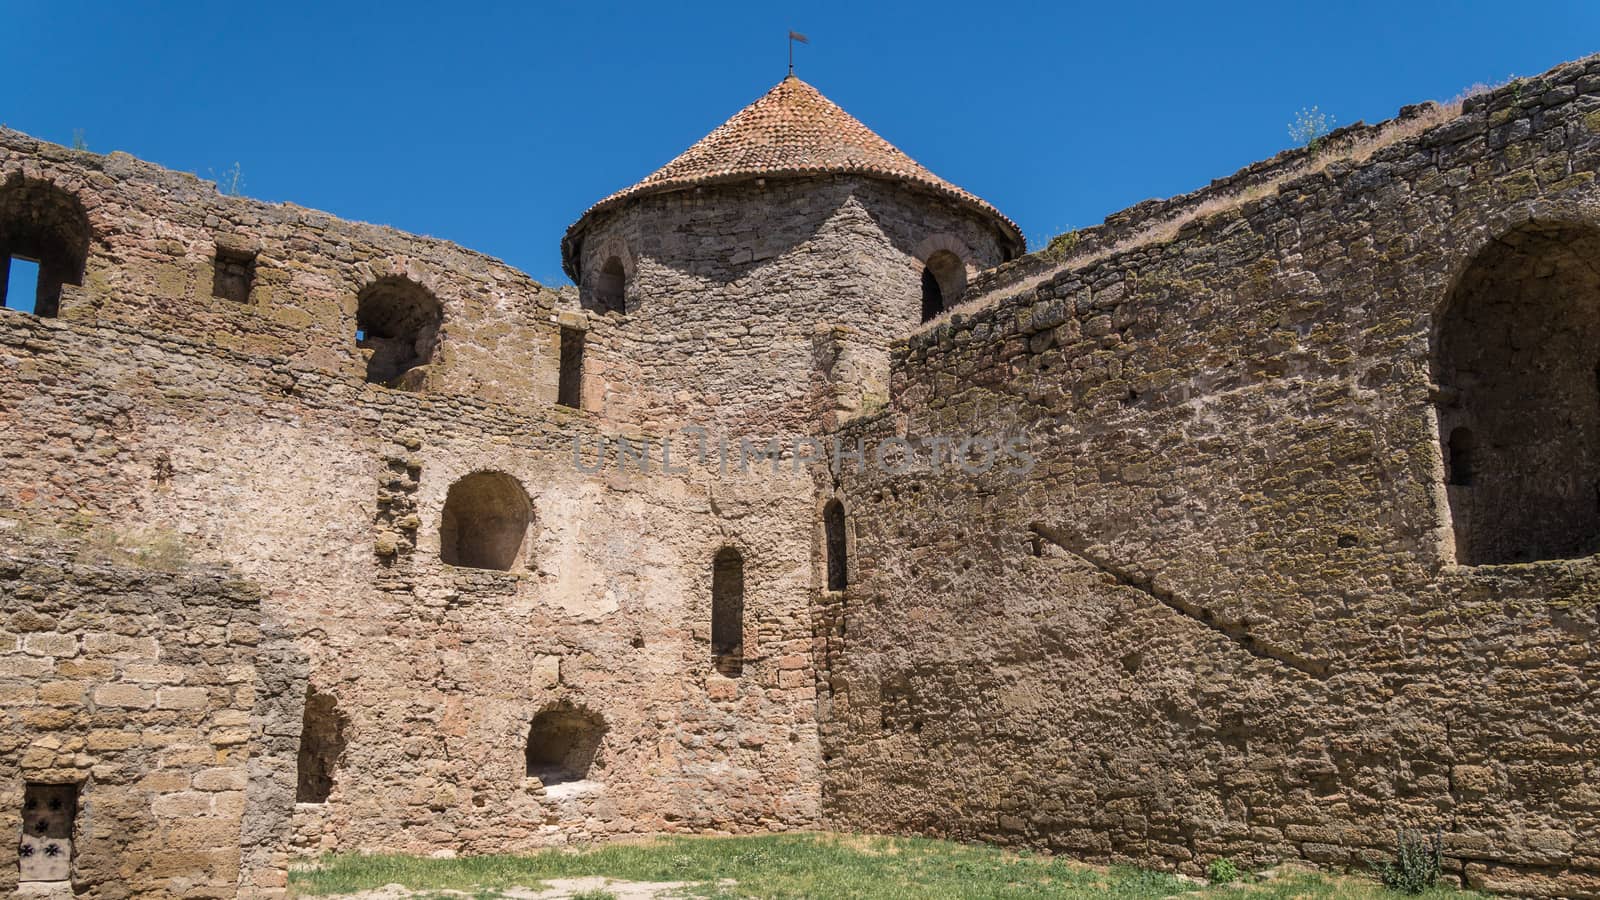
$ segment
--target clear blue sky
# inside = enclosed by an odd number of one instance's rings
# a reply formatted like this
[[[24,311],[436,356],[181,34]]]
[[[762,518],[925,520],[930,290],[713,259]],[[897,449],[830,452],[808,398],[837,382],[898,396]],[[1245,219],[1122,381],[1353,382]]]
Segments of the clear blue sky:
[[[509,261],[542,281],[562,284],[557,243],[564,228],[593,201],[648,174],[772,85],[785,74],[785,30],[803,31],[813,43],[797,48],[797,73],[936,173],[992,201],[1021,225],[1032,244],[1147,198],[1188,191],[1288,145],[1286,126],[1297,109],[1315,104],[1342,123],[1388,119],[1405,103],[1452,97],[1471,84],[1530,74],[1600,49],[1600,3],[1286,2],[1238,3],[867,3],[445,3],[411,0],[242,3],[0,0],[5,79],[0,87],[0,123],[66,144],[78,128],[94,151],[122,150],[175,169],[219,174],[238,161],[249,196],[299,204],[452,240]]]

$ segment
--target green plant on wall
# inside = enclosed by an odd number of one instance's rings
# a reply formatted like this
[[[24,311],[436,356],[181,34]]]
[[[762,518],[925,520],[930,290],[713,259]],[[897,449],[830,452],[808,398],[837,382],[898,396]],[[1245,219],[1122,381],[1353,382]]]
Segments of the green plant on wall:
[[[235,197],[242,196],[245,184],[240,163],[236,161],[219,176],[212,169],[211,174],[216,180],[218,189],[221,194]]]
[[[1076,229],[1063,232],[1050,239],[1041,254],[1051,260],[1060,261],[1066,259],[1073,252],[1080,240],[1080,234]]]
[[[1295,114],[1288,126],[1289,135],[1295,144],[1305,146],[1314,152],[1320,149],[1324,137],[1332,131],[1336,120],[1315,106],[1303,108]]]

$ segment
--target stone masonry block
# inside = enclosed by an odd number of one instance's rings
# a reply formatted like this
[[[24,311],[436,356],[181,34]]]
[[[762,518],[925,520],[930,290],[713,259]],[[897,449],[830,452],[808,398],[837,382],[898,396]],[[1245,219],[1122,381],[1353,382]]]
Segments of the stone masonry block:
[[[133,708],[149,708],[155,705],[156,695],[154,691],[138,685],[117,683],[99,686],[94,690],[93,698],[95,703],[102,706]]]

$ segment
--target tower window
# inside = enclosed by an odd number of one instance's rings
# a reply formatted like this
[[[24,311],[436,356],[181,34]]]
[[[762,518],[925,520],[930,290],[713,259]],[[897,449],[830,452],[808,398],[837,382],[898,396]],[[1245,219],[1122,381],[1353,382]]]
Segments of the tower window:
[[[921,276],[922,304],[921,321],[926,322],[938,316],[944,310],[944,303],[942,291],[935,276],[929,268],[924,268]]]
[[[966,269],[959,257],[947,250],[939,250],[929,256],[922,272],[922,321],[929,321],[942,313],[945,309],[959,301],[966,285]]]
[[[214,265],[213,297],[239,303],[248,303],[255,273],[256,253],[226,248],[219,246],[216,250]]]
[[[573,408],[581,408],[582,396],[582,384],[586,335],[584,330],[562,326],[559,335],[560,346],[559,351],[560,363],[557,404]]]
[[[448,490],[443,510],[440,532],[440,559],[448,565],[506,571],[521,563],[523,546],[531,517],[531,504],[519,481],[506,473],[485,471],[471,474],[452,484]]]
[[[731,678],[742,674],[743,648],[744,567],[742,556],[736,548],[725,547],[716,554],[713,563],[712,592],[712,620],[711,635],[713,664],[718,671]]]
[[[339,710],[333,697],[308,686],[302,722],[302,729],[298,754],[296,802],[321,803],[327,802],[333,786],[335,769],[342,757],[346,746],[347,721]]]
[[[595,307],[602,312],[626,313],[626,273],[621,258],[611,255],[604,264],[595,279],[593,295]]]
[[[824,508],[824,526],[828,590],[841,591],[846,589],[848,583],[847,560],[847,545],[845,529],[845,517],[843,505],[838,499],[828,501]]]

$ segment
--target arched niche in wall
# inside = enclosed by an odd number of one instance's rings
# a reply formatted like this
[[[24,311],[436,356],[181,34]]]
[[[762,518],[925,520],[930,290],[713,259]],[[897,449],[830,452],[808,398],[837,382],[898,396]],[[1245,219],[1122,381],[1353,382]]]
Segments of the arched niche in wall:
[[[336,769],[341,761],[347,744],[348,720],[338,708],[334,696],[308,685],[302,721],[302,727],[297,762],[297,780],[296,801],[304,803],[322,803],[327,801],[332,790]]]
[[[1590,225],[1529,223],[1503,234],[1478,252],[1461,272],[1442,311],[1435,335],[1434,376],[1440,388],[1437,410],[1442,459],[1457,561],[1467,565],[1511,563],[1589,555],[1600,548],[1600,230]]]
[[[525,750],[526,776],[539,779],[545,786],[593,779],[604,765],[601,755],[602,740],[607,730],[604,719],[595,713],[565,700],[545,708],[536,715],[530,724]]]
[[[82,284],[92,232],[84,208],[75,196],[51,182],[14,175],[0,186],[0,305],[46,317],[58,315],[62,286]]]
[[[402,275],[389,275],[369,284],[358,293],[356,343],[366,358],[366,381],[402,389],[415,390],[421,383],[420,368],[431,363],[436,351],[442,320],[442,306],[430,290]]]
[[[522,564],[528,529],[532,519],[532,507],[525,490],[517,479],[503,472],[479,471],[466,476],[453,483],[448,490],[442,513],[439,536],[441,562],[456,566],[506,571],[513,570]]]

